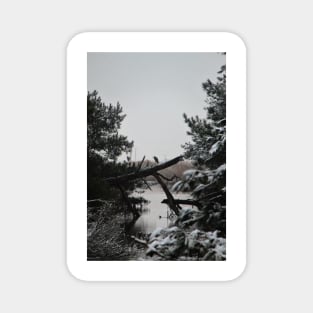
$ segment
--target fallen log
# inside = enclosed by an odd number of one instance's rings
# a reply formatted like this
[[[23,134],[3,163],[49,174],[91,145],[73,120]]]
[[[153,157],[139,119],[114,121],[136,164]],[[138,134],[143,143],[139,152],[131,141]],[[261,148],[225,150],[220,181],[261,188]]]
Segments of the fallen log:
[[[173,201],[174,199],[172,195],[163,181],[158,172],[163,169],[167,168],[183,160],[183,156],[179,156],[163,163],[158,163],[157,165],[147,168],[141,169],[144,159],[144,157],[142,161],[139,168],[134,172],[128,174],[122,175],[115,177],[110,177],[103,180],[109,183],[114,184],[119,188],[123,198],[127,205],[129,210],[133,212],[134,216],[136,216],[136,210],[132,206],[122,185],[124,183],[128,181],[139,179],[143,179],[143,178],[151,175],[155,177],[155,178],[161,186],[166,195],[170,209],[178,216],[179,212],[179,204],[177,204]]]
[[[160,163],[152,167],[147,168],[134,172],[128,174],[122,175],[115,177],[111,177],[104,179],[105,182],[114,183],[120,183],[141,178],[148,176],[153,175],[159,171],[166,168],[171,166],[183,160],[183,156],[178,156],[178,157],[162,163]]]

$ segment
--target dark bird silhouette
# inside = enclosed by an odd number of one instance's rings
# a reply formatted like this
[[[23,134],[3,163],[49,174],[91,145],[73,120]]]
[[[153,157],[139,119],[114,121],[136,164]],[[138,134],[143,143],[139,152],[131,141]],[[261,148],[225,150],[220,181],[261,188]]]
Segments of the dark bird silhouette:
[[[156,163],[159,163],[159,161],[157,157],[155,156],[153,157]]]

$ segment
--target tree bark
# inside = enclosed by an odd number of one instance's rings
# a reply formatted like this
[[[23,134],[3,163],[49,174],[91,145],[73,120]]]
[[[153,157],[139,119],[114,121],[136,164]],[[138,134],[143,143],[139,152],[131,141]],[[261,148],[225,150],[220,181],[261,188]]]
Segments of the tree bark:
[[[159,171],[175,164],[184,159],[183,158],[182,156],[179,156],[175,158],[163,163],[158,164],[155,166],[148,168],[143,169],[137,172],[133,172],[129,174],[119,176],[115,177],[111,177],[103,180],[107,182],[117,183],[128,182],[126,181],[142,178],[148,176],[153,175]]]
[[[134,214],[134,218],[139,216],[139,213],[137,211],[132,205],[122,185],[124,183],[128,181],[143,178],[151,175],[155,177],[155,178],[161,186],[166,195],[168,200],[168,204],[171,210],[177,215],[179,214],[179,204],[176,204],[172,195],[166,185],[163,181],[158,172],[163,169],[167,168],[177,163],[182,160],[183,160],[183,156],[179,156],[163,163],[160,163],[155,166],[141,170],[130,173],[131,174],[121,175],[116,177],[112,177],[104,179],[106,182],[114,184],[119,188],[124,199],[129,209]],[[141,164],[142,165],[144,158]]]
[[[168,203],[169,206],[172,211],[178,216],[179,214],[179,210],[177,204],[176,204],[174,199],[172,195],[166,185],[163,181],[161,177],[157,174],[157,173],[153,174],[153,175],[161,186],[167,197]]]

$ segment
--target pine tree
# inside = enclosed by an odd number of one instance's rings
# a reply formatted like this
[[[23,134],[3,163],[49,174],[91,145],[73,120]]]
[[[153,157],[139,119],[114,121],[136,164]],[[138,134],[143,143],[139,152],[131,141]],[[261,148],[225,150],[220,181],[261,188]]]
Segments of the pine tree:
[[[88,149],[88,153],[95,153],[102,156],[104,160],[116,162],[117,158],[124,152],[130,152],[133,146],[133,142],[129,142],[126,136],[121,135],[118,133],[122,122],[127,115],[123,114],[123,110],[119,102],[114,106],[112,104],[106,105],[98,95],[97,90],[92,92],[88,92],[87,99],[87,115]]]
[[[133,146],[133,142],[128,140],[126,136],[121,135],[119,132],[121,125],[126,116],[121,106],[118,102],[115,106],[111,104],[106,105],[98,95],[97,91],[88,92],[87,99],[87,141],[88,195],[88,199],[102,198],[103,199],[113,199],[119,197],[119,191],[112,186],[107,184],[103,181],[105,177],[117,176],[123,174],[129,170],[127,163],[117,162],[118,158],[123,153],[129,153]],[[126,187],[134,187],[130,185]]]
[[[183,145],[185,152],[185,157],[193,160],[198,169],[186,171],[181,180],[172,187],[174,191],[187,190],[192,191],[193,196],[202,203],[204,216],[198,224],[202,229],[211,230],[219,230],[222,235],[226,236],[226,67],[224,64],[218,73],[216,82],[208,80],[203,84],[203,88],[206,93],[206,106],[205,104],[206,117],[202,119],[197,116],[193,117],[189,117],[184,113],[184,119],[189,128],[187,134],[191,137],[191,141]]]
[[[226,145],[226,66],[222,66],[216,81],[207,80],[203,85],[206,95],[206,117],[202,119],[197,116],[189,117],[184,113],[184,119],[189,128],[188,133],[191,137],[191,141],[183,145],[185,152],[185,157],[192,160],[196,164],[196,169],[190,169],[184,172],[182,179],[172,186],[173,191],[191,191],[193,195],[199,204],[199,208],[191,207],[183,207],[173,225],[163,229],[158,229],[151,234],[148,243],[147,255],[156,259],[179,260],[208,260],[213,261],[226,259]]]
[[[196,160],[198,165],[208,165],[210,168],[219,166],[226,163],[226,66],[224,65],[218,73],[220,74],[217,78],[217,82],[213,82],[209,80],[202,84],[207,96],[205,109],[206,113],[206,119],[201,119],[197,116],[188,118],[186,114],[183,115],[184,119],[190,130],[186,133],[191,137],[192,141],[182,146],[185,150],[185,157]]]

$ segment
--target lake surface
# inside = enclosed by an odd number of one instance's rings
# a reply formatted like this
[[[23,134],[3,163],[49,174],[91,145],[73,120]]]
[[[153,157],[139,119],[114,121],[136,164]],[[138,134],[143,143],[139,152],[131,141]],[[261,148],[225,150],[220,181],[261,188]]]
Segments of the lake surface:
[[[159,185],[155,185],[150,187],[152,190],[147,189],[144,193],[140,195],[150,202],[146,204],[142,213],[133,226],[130,230],[131,235],[132,234],[142,233],[147,234],[153,232],[157,228],[162,227],[162,228],[166,227],[170,224],[173,217],[172,213],[167,204],[161,204],[162,200],[166,199],[166,196],[162,189]],[[188,193],[179,193],[177,194],[173,194],[174,198],[179,199],[190,199],[191,195]]]

